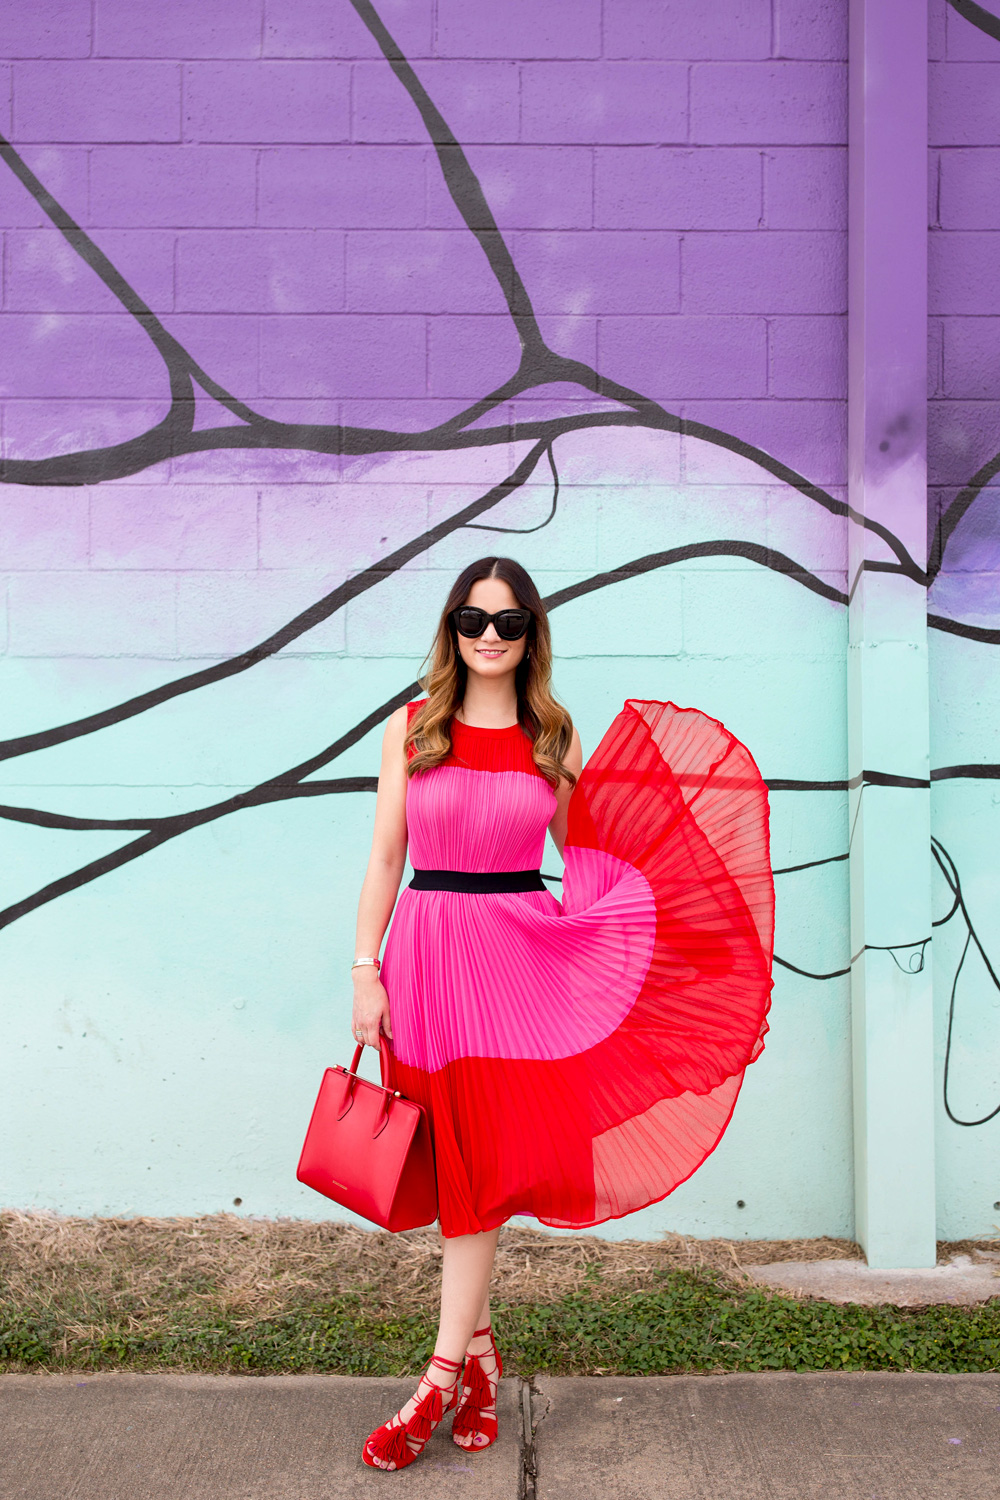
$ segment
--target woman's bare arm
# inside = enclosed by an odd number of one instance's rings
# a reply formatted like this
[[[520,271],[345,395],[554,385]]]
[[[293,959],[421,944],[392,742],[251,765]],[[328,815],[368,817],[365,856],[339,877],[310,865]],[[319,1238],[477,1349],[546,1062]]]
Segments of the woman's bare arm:
[[[558,803],[557,809],[550,822],[549,830],[561,857],[566,839],[568,805],[574,787],[566,780],[562,778],[556,791]],[[582,769],[582,749],[578,731],[574,728],[570,747],[565,758],[565,765],[578,779]]]
[[[355,957],[377,957],[396,899],[406,859],[407,834],[405,810],[406,776],[404,749],[407,715],[405,707],[392,713],[384,733],[371,853],[360,895],[356,934]],[[391,1039],[390,1000],[374,966],[366,965],[352,970],[354,990],[352,1032],[367,1045],[377,1048],[380,1027]]]

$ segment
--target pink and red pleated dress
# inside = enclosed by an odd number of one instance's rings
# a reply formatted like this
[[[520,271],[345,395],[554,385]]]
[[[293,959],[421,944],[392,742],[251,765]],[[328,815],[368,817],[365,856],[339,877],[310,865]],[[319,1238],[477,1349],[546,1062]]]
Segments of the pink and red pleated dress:
[[[559,1227],[590,1227],[658,1201],[691,1175],[718,1143],[733,1111],[746,1067],[762,1050],[771,988],[773,913],[766,789],[750,753],[715,719],[669,703],[629,701],[587,763],[570,802],[561,903],[536,876],[556,798],[532,761],[530,741],[518,726],[495,731],[452,723],[452,753],[444,764],[409,778],[406,805],[410,859],[416,875],[397,903],[381,972],[390,999],[397,1088],[427,1108],[433,1133],[442,1233],[451,1237],[490,1229],[521,1213]]]

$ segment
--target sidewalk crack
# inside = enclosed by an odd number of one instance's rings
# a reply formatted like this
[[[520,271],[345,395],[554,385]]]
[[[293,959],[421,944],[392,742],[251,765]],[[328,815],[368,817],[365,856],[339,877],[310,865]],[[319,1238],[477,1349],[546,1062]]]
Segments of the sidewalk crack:
[[[537,1467],[536,1444],[536,1434],[552,1408],[550,1399],[536,1389],[533,1375],[528,1381],[520,1380],[522,1427],[521,1456],[521,1480],[519,1488],[519,1500],[536,1500]]]

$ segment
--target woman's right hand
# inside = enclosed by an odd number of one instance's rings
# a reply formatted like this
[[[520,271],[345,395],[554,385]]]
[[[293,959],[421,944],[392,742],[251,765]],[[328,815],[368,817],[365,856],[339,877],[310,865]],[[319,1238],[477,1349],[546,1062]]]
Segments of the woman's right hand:
[[[392,1040],[389,998],[374,966],[367,966],[353,971],[354,995],[352,1018],[352,1032],[356,1042],[378,1049],[380,1029]]]

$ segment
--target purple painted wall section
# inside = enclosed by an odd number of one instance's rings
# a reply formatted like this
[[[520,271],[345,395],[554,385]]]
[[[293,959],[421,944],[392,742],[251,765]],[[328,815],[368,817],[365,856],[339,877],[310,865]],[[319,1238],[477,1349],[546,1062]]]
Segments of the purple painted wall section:
[[[997,257],[1000,199],[1000,43],[941,3],[932,36],[929,181],[930,221],[930,477],[932,510],[938,515],[953,505],[982,466],[990,464],[1000,444],[1000,386],[997,349],[1000,308],[1000,264]],[[988,628],[1000,625],[1000,502],[992,475],[949,538],[943,570],[931,594],[929,607]]]
[[[496,284],[446,191],[422,122],[347,1],[321,5],[216,0],[162,7],[97,0],[92,30],[89,0],[43,3],[6,18],[14,138],[25,157],[188,349],[228,388],[273,417],[413,427],[497,385],[515,366],[518,348]],[[781,0],[772,25],[770,0],[684,6],[589,0],[489,6],[388,3],[381,13],[464,146],[554,347],[695,418],[731,430],[827,485],[843,484],[845,25],[840,4],[805,7]],[[162,368],[143,338],[14,181],[5,176],[0,191],[6,233],[4,350],[0,358],[6,454],[41,457],[61,433],[83,446],[143,429],[164,401]],[[40,338],[36,314],[54,315]]]

